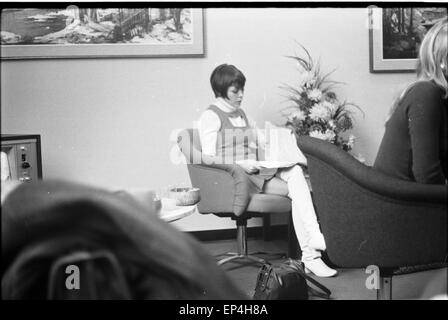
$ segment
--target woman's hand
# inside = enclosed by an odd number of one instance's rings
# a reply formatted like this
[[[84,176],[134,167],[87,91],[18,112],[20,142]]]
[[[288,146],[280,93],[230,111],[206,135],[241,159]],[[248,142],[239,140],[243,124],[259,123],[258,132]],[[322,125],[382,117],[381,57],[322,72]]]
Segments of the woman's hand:
[[[246,173],[251,174],[257,173],[260,169],[260,167],[255,164],[247,163],[242,163],[238,165],[243,168],[243,169]]]

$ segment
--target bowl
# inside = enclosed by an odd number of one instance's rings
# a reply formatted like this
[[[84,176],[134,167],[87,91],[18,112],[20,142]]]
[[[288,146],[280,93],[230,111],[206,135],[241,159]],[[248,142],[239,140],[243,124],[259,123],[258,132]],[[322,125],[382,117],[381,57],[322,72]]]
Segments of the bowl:
[[[188,206],[197,204],[200,200],[200,189],[198,188],[183,187],[181,188],[173,188],[169,189],[169,197],[176,200],[176,205],[179,206]]]

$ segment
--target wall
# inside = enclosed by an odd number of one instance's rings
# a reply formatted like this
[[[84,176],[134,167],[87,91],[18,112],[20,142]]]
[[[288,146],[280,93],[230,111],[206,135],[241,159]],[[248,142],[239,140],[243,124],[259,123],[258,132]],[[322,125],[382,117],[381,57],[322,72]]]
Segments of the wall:
[[[172,184],[190,183],[185,165],[172,165],[169,156],[174,143],[169,139],[174,129],[191,126],[213,99],[209,84],[209,76],[214,67],[225,62],[237,65],[247,76],[246,93],[243,107],[261,126],[266,119],[281,125],[280,110],[286,106],[279,87],[282,83],[293,84],[298,74],[293,61],[284,57],[294,53],[297,47],[293,41],[298,41],[307,47],[316,59],[320,56],[323,70],[330,71],[337,67],[331,79],[347,83],[336,91],[340,96],[356,103],[365,111],[365,117],[357,116],[354,133],[357,138],[355,153],[361,153],[370,165],[375,157],[383,132],[384,118],[395,96],[404,85],[413,79],[413,74],[369,74],[369,56],[367,18],[367,10],[362,8],[286,9],[271,8],[231,9],[205,9],[205,32],[206,56],[202,58],[168,58],[1,61],[1,133],[41,133],[44,178],[62,178],[112,189],[159,188]],[[194,215],[175,223],[182,230],[207,230],[233,227],[233,222],[211,216]],[[284,221],[284,217],[279,217],[275,223]]]

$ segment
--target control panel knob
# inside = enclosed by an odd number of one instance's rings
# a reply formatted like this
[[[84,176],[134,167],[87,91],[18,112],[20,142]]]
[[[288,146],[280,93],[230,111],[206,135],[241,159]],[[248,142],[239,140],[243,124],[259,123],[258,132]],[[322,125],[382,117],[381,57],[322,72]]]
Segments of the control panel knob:
[[[24,162],[21,164],[22,168],[27,169],[25,168],[30,168],[31,166],[29,162]]]

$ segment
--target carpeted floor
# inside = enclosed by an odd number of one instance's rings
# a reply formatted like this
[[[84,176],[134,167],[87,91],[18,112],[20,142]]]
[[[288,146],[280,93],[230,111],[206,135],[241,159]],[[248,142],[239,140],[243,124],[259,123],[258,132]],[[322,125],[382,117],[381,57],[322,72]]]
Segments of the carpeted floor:
[[[394,300],[407,299],[430,299],[435,297],[440,294],[446,294],[442,288],[446,288],[447,278],[447,269],[437,269],[411,274],[394,276],[392,282],[393,289],[392,294]],[[332,291],[331,299],[340,300],[376,300],[376,291],[367,289],[365,283],[368,276],[363,269],[338,269],[339,274],[335,277],[331,278],[320,278],[312,276]],[[230,262],[221,266],[241,290],[249,297],[253,296],[259,266],[245,262],[243,264],[239,262]],[[267,242],[260,240],[249,239],[248,244],[249,253],[256,252],[282,253],[286,251],[287,244],[285,240],[275,240]],[[217,241],[203,242],[205,246],[214,257],[229,251],[236,252],[236,244],[234,240]],[[270,254],[259,254],[258,256],[275,263],[286,259]],[[310,299],[321,299],[315,296],[311,296]]]

